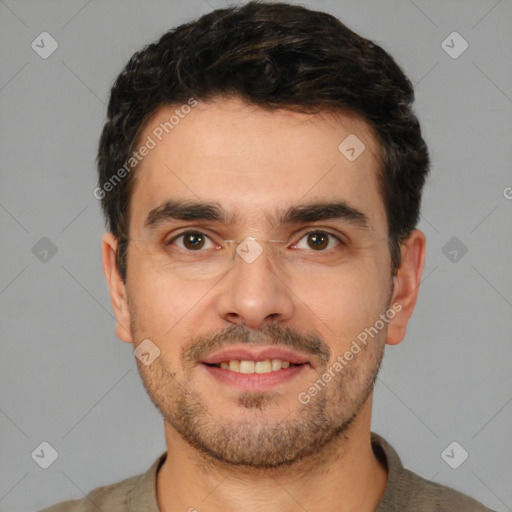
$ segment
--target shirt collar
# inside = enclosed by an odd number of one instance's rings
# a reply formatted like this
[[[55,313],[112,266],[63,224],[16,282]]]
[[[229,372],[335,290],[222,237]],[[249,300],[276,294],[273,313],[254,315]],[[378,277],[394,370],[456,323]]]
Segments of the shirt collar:
[[[134,485],[130,494],[129,499],[128,508],[129,512],[139,512],[142,510],[149,512],[160,512],[158,507],[156,489],[157,474],[161,466],[165,462],[167,455],[167,451],[159,456],[152,465],[147,472],[141,475]]]
[[[408,473],[404,468],[400,458],[397,453],[389,443],[382,437],[377,434],[372,432],[371,437],[372,448],[376,457],[387,469],[388,473],[388,477],[385,490],[377,508],[376,512],[387,512],[391,510],[401,510],[406,506],[407,498],[406,494],[403,490],[408,488]]]
[[[388,474],[388,478],[385,490],[376,512],[384,512],[392,510],[396,507],[405,505],[405,495],[399,491],[404,488],[405,481],[407,474],[397,453],[389,443],[382,437],[375,433],[371,432],[371,438],[372,448],[378,460],[387,468]],[[129,512],[139,512],[144,509],[148,512],[160,512],[158,507],[156,489],[157,474],[160,468],[167,458],[167,450],[157,458],[147,472],[141,475],[134,485],[130,494],[129,501]]]

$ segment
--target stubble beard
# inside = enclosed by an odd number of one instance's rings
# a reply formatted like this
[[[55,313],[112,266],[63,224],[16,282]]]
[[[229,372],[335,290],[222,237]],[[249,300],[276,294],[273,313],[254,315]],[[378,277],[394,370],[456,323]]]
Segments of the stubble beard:
[[[307,404],[303,404],[297,399],[297,405],[279,420],[270,424],[264,413],[267,408],[271,407],[275,397],[265,392],[240,393],[237,398],[237,405],[246,412],[255,411],[250,420],[236,421],[227,418],[221,423],[209,410],[205,393],[194,392],[192,372],[185,372],[185,377],[181,382],[176,380],[175,373],[166,368],[162,356],[148,367],[137,361],[140,374],[147,393],[166,421],[193,447],[208,459],[232,465],[263,469],[275,468],[293,465],[308,458],[316,458],[346,432],[371,394],[381,365],[384,350],[385,330],[371,340],[351,362],[346,366],[324,387],[320,388]],[[329,365],[325,364],[315,379],[319,378]],[[133,315],[132,333],[138,332]]]

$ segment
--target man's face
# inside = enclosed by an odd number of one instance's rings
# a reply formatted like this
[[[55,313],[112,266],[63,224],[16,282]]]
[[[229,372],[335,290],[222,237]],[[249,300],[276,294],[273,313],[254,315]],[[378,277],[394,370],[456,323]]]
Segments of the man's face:
[[[169,424],[192,445],[204,453],[226,462],[263,467],[287,464],[317,451],[345,430],[369,398],[382,357],[387,325],[369,340],[340,370],[333,370],[336,361],[349,350],[360,333],[373,326],[390,305],[392,288],[385,208],[377,184],[377,144],[366,124],[356,116],[308,115],[281,110],[269,112],[232,99],[199,104],[159,141],[153,129],[169,120],[177,106],[160,109],[139,139],[143,144],[149,135],[157,144],[140,162],[131,203],[126,288],[131,336],[136,347],[147,338],[159,348],[160,354],[149,366],[137,361],[146,390]],[[216,203],[226,214],[229,222],[201,218],[182,220],[154,214],[167,201]],[[281,219],[283,212],[298,206],[337,202],[347,207],[336,217]],[[337,148],[350,133],[356,135],[367,148],[353,161]],[[307,392],[330,368],[332,378],[314,392]]]

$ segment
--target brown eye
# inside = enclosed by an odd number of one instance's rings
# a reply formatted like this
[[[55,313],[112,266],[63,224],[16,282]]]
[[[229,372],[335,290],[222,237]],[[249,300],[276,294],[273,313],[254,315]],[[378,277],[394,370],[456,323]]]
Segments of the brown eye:
[[[203,247],[204,243],[204,238],[202,234],[198,233],[189,233],[191,234],[186,234],[183,239],[183,243],[186,248],[194,250],[195,249],[199,249]]]
[[[208,240],[212,244],[208,236],[200,232],[192,231],[188,231],[180,234],[172,238],[172,239],[165,243],[165,246],[169,246],[176,245],[180,249],[185,250],[183,251],[198,252],[204,247]],[[175,242],[181,240],[182,240],[180,244]]]
[[[325,249],[329,242],[328,237],[325,233],[317,232],[315,233],[310,233],[308,236],[308,242],[312,248],[317,249]]]
[[[322,231],[312,231],[304,234],[301,240],[295,247],[302,249],[312,249],[317,252],[322,252],[333,247],[332,243],[330,248],[329,246],[331,239],[335,242],[333,246],[340,245],[344,245],[340,238],[330,233]],[[306,241],[306,246],[299,246],[304,243],[302,241],[304,238]]]

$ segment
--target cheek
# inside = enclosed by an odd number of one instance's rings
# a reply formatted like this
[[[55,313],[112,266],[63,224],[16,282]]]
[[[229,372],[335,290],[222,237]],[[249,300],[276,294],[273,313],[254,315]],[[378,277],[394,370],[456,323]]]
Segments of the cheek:
[[[205,295],[214,284],[202,281],[184,281],[176,274],[169,272],[161,272],[142,258],[135,256],[129,261],[128,284],[132,313],[136,318],[136,327],[139,332],[147,337],[162,341],[178,337],[182,339],[182,333],[187,323],[187,317],[192,318],[197,315],[194,311],[201,306],[205,300]]]
[[[316,325],[323,338],[333,349],[334,354],[343,352],[364,329],[374,325],[380,314],[384,312],[389,293],[391,282],[391,278],[387,269],[382,266],[377,258],[341,267],[329,273],[328,278],[317,280],[314,285],[306,279],[301,283],[297,282],[293,290],[300,299],[304,312]]]

